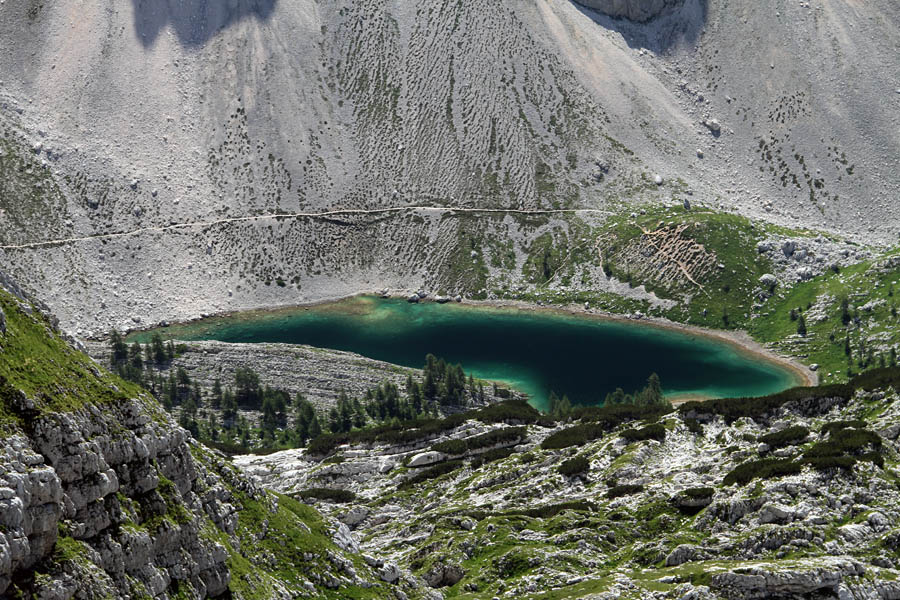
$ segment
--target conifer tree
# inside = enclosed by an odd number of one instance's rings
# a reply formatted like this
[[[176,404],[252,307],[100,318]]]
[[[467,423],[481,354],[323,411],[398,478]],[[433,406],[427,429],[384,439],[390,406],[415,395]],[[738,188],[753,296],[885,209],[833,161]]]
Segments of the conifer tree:
[[[222,402],[223,392],[220,379],[216,378],[213,384],[210,397],[210,403],[212,408],[217,409],[221,407]]]

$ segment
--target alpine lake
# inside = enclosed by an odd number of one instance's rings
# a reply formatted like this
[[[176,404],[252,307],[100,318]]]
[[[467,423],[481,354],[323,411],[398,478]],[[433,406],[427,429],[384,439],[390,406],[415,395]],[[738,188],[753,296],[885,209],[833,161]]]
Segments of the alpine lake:
[[[410,303],[403,299],[359,296],[331,303],[267,311],[251,311],[174,325],[158,330],[164,338],[188,341],[215,340],[224,342],[300,344],[351,352],[402,366],[422,368],[429,353],[461,366],[477,378],[501,382],[527,394],[535,408],[546,409],[550,392],[568,396],[573,404],[601,405],[607,393],[619,387],[630,393],[642,388],[653,371],[659,375],[666,396],[672,399],[761,396],[802,384],[798,373],[785,365],[746,350],[729,341],[681,329],[662,327],[644,322],[617,320],[548,309],[526,309],[436,302]],[[131,337],[146,343],[152,332],[142,332]]]

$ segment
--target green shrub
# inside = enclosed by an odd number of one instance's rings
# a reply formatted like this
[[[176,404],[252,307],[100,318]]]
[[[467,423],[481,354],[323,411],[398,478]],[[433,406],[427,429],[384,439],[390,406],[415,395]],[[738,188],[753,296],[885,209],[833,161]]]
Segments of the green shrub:
[[[682,405],[678,409],[683,415],[694,414],[720,415],[729,423],[744,417],[758,419],[789,402],[822,397],[841,397],[849,400],[853,393],[851,386],[844,384],[826,386],[793,388],[769,396],[749,398],[731,398],[717,399],[700,402],[688,402]]]
[[[766,459],[756,460],[747,462],[740,465],[726,475],[723,481],[724,485],[731,485],[735,483],[741,485],[745,485],[756,478],[765,479],[787,475],[796,474],[802,471],[802,465],[789,459],[782,459],[768,458]]]
[[[583,444],[600,438],[605,430],[601,425],[593,423],[583,423],[554,433],[543,440],[541,447],[545,449],[559,449]]]
[[[515,443],[526,437],[528,430],[524,427],[508,427],[490,431],[486,433],[463,440],[450,440],[433,445],[431,449],[445,454],[458,455],[463,454],[468,451],[472,451],[499,444]]]
[[[442,476],[455,470],[464,464],[460,461],[447,461],[417,473],[413,476],[403,481],[398,485],[398,489],[406,489],[422,482]]]
[[[465,453],[468,449],[466,440],[455,439],[438,443],[431,446],[431,450],[450,455],[460,455]]]
[[[696,419],[692,418],[685,418],[684,422],[686,426],[691,433],[699,435],[703,435],[704,431],[702,424]]]
[[[840,430],[850,428],[859,429],[863,429],[867,427],[866,421],[858,420],[845,420],[830,422],[823,425],[820,431],[823,436],[826,436]]]
[[[607,498],[612,499],[628,495],[633,495],[642,492],[644,488],[643,485],[618,485],[609,489],[606,494]]]
[[[484,464],[507,458],[515,452],[512,448],[495,448],[488,451],[473,458],[471,463],[472,469],[478,469]]]
[[[837,397],[849,400],[857,390],[883,389],[889,387],[900,389],[900,367],[884,367],[870,370],[858,375],[845,384],[837,384],[809,387],[796,387],[768,396],[749,398],[718,399],[700,402],[687,402],[677,409],[684,415],[695,414],[721,415],[729,423],[743,417],[760,418],[788,402],[819,398],[832,398]]]
[[[347,503],[355,501],[356,497],[355,493],[349,490],[330,488],[309,488],[299,492],[298,496],[304,500],[315,499],[326,501],[341,503]]]
[[[520,459],[523,464],[531,464],[537,460],[537,456],[532,452],[527,452],[521,455]]]
[[[487,424],[504,422],[509,423],[515,422],[528,424],[537,423],[542,417],[541,413],[531,406],[524,400],[507,400],[481,409],[467,414],[472,418],[479,420]]]
[[[662,416],[671,413],[673,409],[669,406],[663,405],[637,405],[620,404],[605,406],[578,406],[573,409],[572,417],[585,423],[596,423],[610,430],[626,422],[641,420],[649,421],[656,420]]]
[[[804,453],[805,457],[839,456],[846,454],[862,454],[873,450],[878,452],[883,444],[879,435],[871,431],[860,429],[840,429],[835,431],[824,441],[817,442]]]
[[[508,428],[496,429],[488,432],[468,439],[466,442],[469,450],[474,450],[499,444],[505,444],[517,442],[523,439],[527,436],[527,429],[524,427],[506,427]]]
[[[804,426],[792,426],[783,430],[763,435],[757,438],[758,442],[766,444],[772,448],[779,448],[790,445],[795,445],[804,441],[809,436],[809,429]]]
[[[803,462],[818,470],[826,470],[832,468],[840,468],[846,470],[851,469],[857,461],[856,457],[848,456],[817,456],[805,458]]]
[[[584,456],[577,456],[567,460],[560,464],[557,470],[562,475],[568,477],[586,472],[589,468],[589,462]]]
[[[715,493],[715,489],[710,487],[696,487],[694,488],[688,488],[680,492],[680,494],[686,497],[691,498],[705,498],[712,497]]]
[[[665,426],[659,423],[655,423],[639,429],[628,429],[622,432],[621,437],[630,441],[642,441],[651,439],[659,441],[664,441],[666,434]]]

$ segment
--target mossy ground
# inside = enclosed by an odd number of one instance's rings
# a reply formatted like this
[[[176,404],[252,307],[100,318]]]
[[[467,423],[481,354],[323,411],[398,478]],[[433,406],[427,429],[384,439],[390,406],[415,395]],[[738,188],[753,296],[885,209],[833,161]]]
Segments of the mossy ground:
[[[147,395],[137,387],[97,367],[89,357],[71,348],[43,314],[33,309],[29,315],[21,304],[8,292],[0,290],[0,306],[6,316],[7,330],[5,335],[0,334],[0,397],[0,424],[23,424],[23,415],[12,411],[10,406],[13,390],[21,390],[35,405],[37,415],[77,410],[89,403],[101,405]]]
[[[820,380],[825,383],[846,381],[852,374],[890,361],[890,348],[900,348],[900,318],[896,315],[900,301],[900,267],[879,266],[887,259],[898,255],[897,249],[873,259],[843,268],[837,272],[831,271],[781,291],[767,303],[763,312],[749,324],[749,331],[754,338],[773,345],[784,352],[800,356],[806,362],[819,364]],[[791,318],[791,310],[803,315],[808,333],[802,337],[797,335],[798,320]],[[850,306],[850,322],[844,323],[842,303],[845,298]],[[881,303],[869,311],[859,310],[860,306],[873,301]]]

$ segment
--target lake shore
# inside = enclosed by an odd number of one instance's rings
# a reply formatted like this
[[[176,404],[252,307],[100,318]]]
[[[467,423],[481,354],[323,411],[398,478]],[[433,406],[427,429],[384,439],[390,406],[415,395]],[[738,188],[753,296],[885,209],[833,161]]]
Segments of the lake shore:
[[[645,316],[638,318],[591,308],[586,309],[581,304],[555,305],[543,305],[517,300],[477,300],[465,299],[461,303],[451,302],[454,307],[487,308],[548,313],[642,325],[659,329],[676,331],[684,335],[724,342],[742,354],[776,366],[789,372],[793,377],[795,386],[813,386],[818,384],[818,377],[816,373],[798,361],[779,355],[754,340],[745,331],[725,331],[684,324],[657,317]],[[405,299],[411,294],[405,290],[383,291],[330,298],[322,298],[298,304],[243,311],[229,311],[170,325],[167,329],[176,335],[179,326],[195,326],[198,322],[208,320],[212,323],[219,319],[245,318],[249,319],[264,315],[277,316],[291,311],[307,309],[320,309],[324,306],[334,305],[336,310],[353,310],[346,305],[352,300],[379,297]],[[695,400],[708,400],[706,396],[689,393],[671,395],[672,401],[678,404]],[[420,302],[433,304],[434,298],[430,296]],[[148,329],[133,331],[139,336]]]
[[[586,309],[579,304],[559,305],[538,305],[528,302],[513,300],[466,300],[464,305],[550,312],[590,318],[647,325],[661,329],[672,330],[685,334],[709,339],[713,339],[727,343],[742,353],[787,369],[794,375],[797,386],[816,386],[819,380],[817,373],[798,361],[775,353],[755,340],[746,331],[736,331],[718,330],[685,324],[658,317],[646,316],[639,318],[590,308]],[[678,402],[709,399],[695,394],[679,395],[691,399]]]

